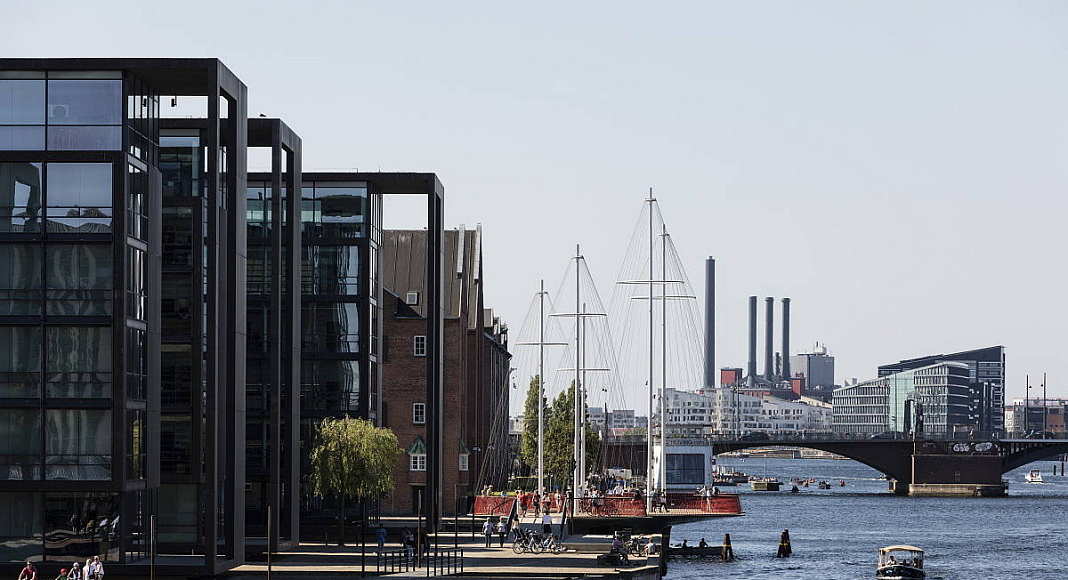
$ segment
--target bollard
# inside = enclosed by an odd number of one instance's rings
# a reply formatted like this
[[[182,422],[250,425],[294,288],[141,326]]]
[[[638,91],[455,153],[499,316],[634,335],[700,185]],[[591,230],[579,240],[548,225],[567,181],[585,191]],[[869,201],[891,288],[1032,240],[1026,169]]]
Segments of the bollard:
[[[789,533],[788,529],[784,529],[781,535],[778,550],[776,556],[778,558],[786,558],[791,557],[792,551]]]
[[[724,562],[730,562],[734,560],[733,550],[729,533],[726,533],[724,537],[723,543],[721,551],[721,560]]]

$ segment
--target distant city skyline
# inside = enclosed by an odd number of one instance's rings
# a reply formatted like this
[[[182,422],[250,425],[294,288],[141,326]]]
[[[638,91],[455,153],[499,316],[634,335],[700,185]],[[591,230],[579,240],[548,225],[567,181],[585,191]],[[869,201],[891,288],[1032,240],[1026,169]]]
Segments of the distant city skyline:
[[[578,241],[606,297],[647,187],[653,186],[696,291],[703,292],[703,258],[717,257],[717,367],[746,365],[746,296],[792,297],[794,353],[820,340],[836,355],[837,379],[875,377],[877,364],[918,356],[1005,344],[1008,398],[1022,398],[1025,372],[1036,382],[1048,371],[1049,396],[1068,397],[1063,356],[1068,304],[1057,296],[1068,281],[1058,255],[1068,242],[1061,216],[1068,215],[1068,79],[1058,73],[1068,61],[1068,6],[1060,3],[942,2],[689,3],[656,10],[639,3],[503,5],[498,3],[405,5],[326,2],[298,12],[279,2],[213,3],[190,0],[161,20],[151,18],[157,6],[98,3],[11,2],[19,23],[0,39],[4,56],[207,56],[222,58],[250,87],[250,115],[282,116],[304,138],[305,171],[336,168],[435,171],[446,185],[446,224],[484,226],[486,303],[516,328],[541,277],[554,289]],[[421,226],[387,209],[386,226]],[[274,42],[256,32],[283,29],[291,33]]]

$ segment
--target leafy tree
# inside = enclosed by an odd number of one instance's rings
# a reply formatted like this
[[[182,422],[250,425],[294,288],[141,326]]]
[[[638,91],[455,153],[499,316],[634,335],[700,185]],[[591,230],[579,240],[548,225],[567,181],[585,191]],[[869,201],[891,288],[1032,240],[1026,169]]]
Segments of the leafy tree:
[[[547,414],[547,424],[545,438],[545,466],[546,474],[561,482],[571,481],[573,466],[575,385],[573,381],[571,386],[555,398]],[[586,423],[586,463],[588,467],[594,466],[600,450],[600,440],[598,434]]]
[[[344,544],[344,531],[345,507],[348,500],[363,502],[379,498],[392,490],[393,486],[392,470],[402,451],[395,436],[390,429],[377,428],[370,421],[346,417],[337,419],[326,418],[320,425],[316,444],[311,452],[311,466],[310,481],[313,494],[321,498],[332,497],[340,500],[341,508],[340,515],[341,543]]]
[[[535,472],[537,468],[538,450],[538,422],[540,377],[536,375],[531,378],[523,410],[524,421],[521,442],[520,454],[521,460]],[[544,407],[544,398],[541,403]],[[544,420],[548,420],[547,414]]]

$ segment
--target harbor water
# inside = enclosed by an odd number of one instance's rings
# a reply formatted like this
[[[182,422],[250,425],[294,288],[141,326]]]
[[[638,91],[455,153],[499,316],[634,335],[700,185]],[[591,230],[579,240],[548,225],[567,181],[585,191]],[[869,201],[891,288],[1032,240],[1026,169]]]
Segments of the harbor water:
[[[1008,473],[1009,498],[916,498],[889,496],[882,474],[854,461],[819,459],[768,459],[752,458],[721,458],[719,464],[754,475],[777,476],[783,484],[780,492],[752,492],[747,485],[721,488],[725,492],[742,494],[743,516],[715,519],[676,525],[671,532],[673,545],[687,539],[694,546],[702,537],[715,546],[721,543],[725,533],[730,533],[737,561],[732,563],[674,559],[669,562],[667,578],[674,580],[713,578],[790,580],[794,579],[849,580],[873,578],[877,548],[894,544],[913,544],[926,550],[928,579],[965,580],[1020,579],[1035,580],[1064,579],[1068,552],[1068,525],[1064,516],[1068,501],[1068,477],[1052,476],[1055,462],[1042,460]],[[785,560],[773,558],[782,529],[789,528],[794,556]],[[821,491],[813,484],[796,494],[790,493],[792,477],[829,481],[833,488]],[[1024,483],[1026,471],[1040,468],[1045,482],[1041,484]]]

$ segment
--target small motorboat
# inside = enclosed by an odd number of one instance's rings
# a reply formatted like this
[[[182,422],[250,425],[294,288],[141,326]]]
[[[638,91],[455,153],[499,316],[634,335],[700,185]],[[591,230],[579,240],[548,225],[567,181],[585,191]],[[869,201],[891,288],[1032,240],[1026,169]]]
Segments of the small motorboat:
[[[796,494],[800,492],[800,491],[797,485],[793,485],[790,491],[792,493]]]
[[[879,556],[875,577],[880,580],[910,580],[926,578],[923,566],[924,562],[924,552],[921,548],[905,545],[895,545],[879,548]]]
[[[1028,472],[1025,476],[1025,481],[1028,483],[1043,483],[1043,478],[1040,469],[1033,469]]]
[[[818,484],[818,488],[822,490],[827,490],[831,489],[831,485],[828,482],[824,481],[820,481]]]
[[[750,484],[753,491],[780,491],[781,482],[777,479],[773,477],[763,477],[757,478],[755,477],[750,479]]]

